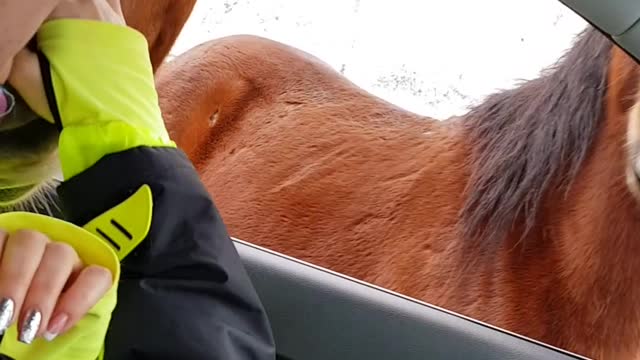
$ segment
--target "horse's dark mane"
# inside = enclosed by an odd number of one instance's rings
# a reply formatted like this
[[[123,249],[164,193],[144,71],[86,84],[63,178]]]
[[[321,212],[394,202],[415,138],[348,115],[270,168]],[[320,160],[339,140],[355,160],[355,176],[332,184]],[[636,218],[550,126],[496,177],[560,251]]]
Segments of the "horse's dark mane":
[[[461,226],[462,236],[474,242],[500,244],[516,224],[521,224],[526,235],[538,219],[541,202],[550,188],[567,189],[579,170],[600,127],[603,117],[604,99],[608,66],[612,43],[595,29],[590,27],[577,36],[573,46],[556,64],[545,70],[539,78],[522,83],[519,87],[493,94],[467,114],[465,123],[474,151],[471,165],[472,171],[467,190],[468,197],[461,214]]]

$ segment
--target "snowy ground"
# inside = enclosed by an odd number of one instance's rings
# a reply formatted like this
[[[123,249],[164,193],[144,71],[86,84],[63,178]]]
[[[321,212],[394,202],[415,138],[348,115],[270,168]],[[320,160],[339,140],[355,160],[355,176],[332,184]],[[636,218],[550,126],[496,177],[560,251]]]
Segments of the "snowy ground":
[[[200,0],[172,52],[173,56],[209,39],[235,34],[254,34],[280,41],[314,54],[344,73],[348,78],[374,94],[414,112],[442,118],[465,112],[467,106],[499,88],[511,87],[519,79],[535,78],[542,68],[553,63],[571,43],[573,37],[585,27],[586,23],[556,0],[521,1],[517,0],[393,0],[324,0]]]

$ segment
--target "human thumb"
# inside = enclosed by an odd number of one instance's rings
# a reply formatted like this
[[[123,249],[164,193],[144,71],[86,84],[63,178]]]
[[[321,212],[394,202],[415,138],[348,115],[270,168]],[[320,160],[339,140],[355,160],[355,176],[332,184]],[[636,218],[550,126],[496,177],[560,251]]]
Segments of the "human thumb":
[[[39,116],[51,123],[55,123],[47,100],[38,57],[35,53],[27,49],[22,49],[14,58],[8,81],[23,99],[28,106]]]

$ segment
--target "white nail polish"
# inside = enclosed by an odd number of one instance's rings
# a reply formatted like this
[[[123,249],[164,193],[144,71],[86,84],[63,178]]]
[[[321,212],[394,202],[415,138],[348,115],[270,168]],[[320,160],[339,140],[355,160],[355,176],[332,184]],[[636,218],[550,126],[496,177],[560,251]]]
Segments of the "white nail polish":
[[[58,334],[45,331],[43,334],[43,338],[48,341],[50,342],[52,341],[56,338]]]
[[[46,329],[44,335],[43,333],[43,338],[48,341],[51,341],[59,335],[64,328],[68,320],[68,315],[62,313],[55,316],[51,319],[47,329]]]

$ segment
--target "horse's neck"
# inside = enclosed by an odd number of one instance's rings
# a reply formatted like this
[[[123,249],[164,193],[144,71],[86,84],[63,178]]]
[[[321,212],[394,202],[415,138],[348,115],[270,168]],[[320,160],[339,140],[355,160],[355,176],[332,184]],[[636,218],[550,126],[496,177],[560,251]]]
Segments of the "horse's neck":
[[[606,122],[585,163],[568,194],[560,193],[552,195],[547,207],[545,226],[550,237],[547,241],[553,241],[560,282],[558,286],[566,303],[573,307],[568,312],[579,318],[571,320],[580,322],[577,326],[596,327],[598,332],[610,332],[615,335],[620,351],[626,346],[635,346],[640,333],[640,257],[640,208],[628,189],[625,176],[627,159],[624,143],[626,132],[623,126],[627,120],[622,118],[617,121],[610,120]],[[603,344],[604,348],[615,344]]]

